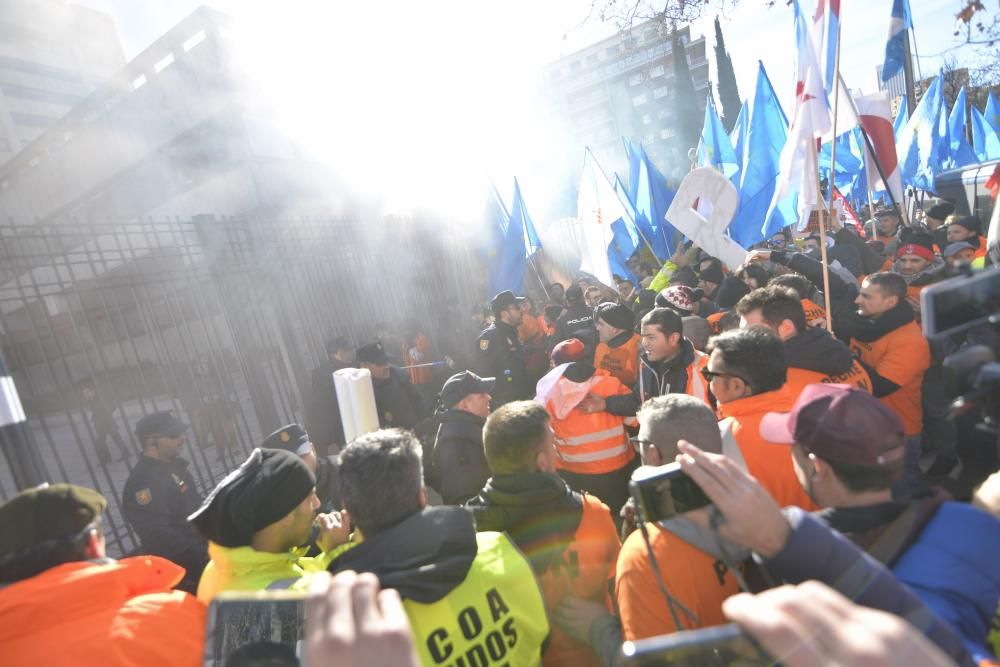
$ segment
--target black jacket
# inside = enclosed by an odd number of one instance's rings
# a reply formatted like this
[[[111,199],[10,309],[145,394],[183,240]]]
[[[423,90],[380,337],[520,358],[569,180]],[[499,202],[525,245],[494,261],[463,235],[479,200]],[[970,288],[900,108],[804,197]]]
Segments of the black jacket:
[[[527,400],[534,396],[535,388],[527,374],[523,352],[516,329],[502,322],[497,321],[481,333],[477,342],[474,372],[481,377],[496,377],[496,385],[491,395],[493,408],[515,400]]]
[[[396,525],[369,537],[334,560],[328,568],[333,573],[349,570],[374,573],[379,579],[382,588],[396,588],[403,598],[429,605],[443,598],[464,581],[478,552],[475,524],[470,510],[458,507],[427,507],[409,516]]]
[[[569,307],[564,314],[556,320],[555,332],[550,342],[552,347],[561,342],[570,338],[577,338],[586,344],[596,346],[598,339],[596,328],[593,318],[593,310],[584,304],[575,304]]]
[[[459,505],[476,495],[490,477],[490,471],[484,456],[482,430],[486,419],[462,410],[450,409],[442,413],[434,444],[427,456],[425,452],[425,478],[428,484],[441,494],[444,504]]]
[[[197,580],[208,559],[206,541],[186,519],[201,505],[202,498],[197,489],[185,459],[178,458],[168,463],[142,455],[131,472],[123,487],[122,512],[140,539],[144,553],[161,556],[185,568],[187,580]]]
[[[583,501],[580,494],[572,490],[558,475],[539,472],[495,476],[487,482],[481,492],[467,503],[475,516],[477,531],[505,531],[530,561],[535,574],[541,574],[561,561],[561,555],[572,541],[581,521]]]
[[[641,404],[650,398],[670,393],[687,393],[687,368],[695,359],[694,347],[688,339],[682,337],[680,353],[670,361],[650,362],[646,350],[641,350],[639,356],[639,377],[630,394],[606,397],[606,411],[619,416],[634,416]]]
[[[351,365],[334,359],[313,370],[311,377],[311,391],[306,411],[306,426],[311,439],[321,453],[326,453],[332,445],[344,445],[345,441],[339,405],[332,376],[335,371],[351,367]]]
[[[407,373],[399,368],[391,367],[389,380],[379,383],[373,382],[374,395],[379,416],[379,423],[382,428],[396,428],[413,429],[427,414],[423,400],[412,384]]]
[[[784,342],[785,357],[788,368],[798,368],[833,376],[841,375],[850,372],[853,366],[854,358],[849,348],[823,328],[812,328],[800,333]]]
[[[339,470],[339,455],[330,455],[317,458],[316,483],[316,492],[321,503],[320,512],[327,513],[342,509],[342,500],[340,491]]]

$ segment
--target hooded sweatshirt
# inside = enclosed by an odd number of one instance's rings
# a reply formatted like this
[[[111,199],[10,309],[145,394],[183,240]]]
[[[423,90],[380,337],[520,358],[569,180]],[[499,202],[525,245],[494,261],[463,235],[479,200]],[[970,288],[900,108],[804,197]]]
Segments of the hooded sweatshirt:
[[[785,355],[788,368],[787,383],[793,394],[798,395],[807,384],[819,382],[830,382],[851,385],[872,392],[871,380],[866,370],[856,362],[847,345],[833,337],[829,332],[822,328],[811,328],[798,334],[784,342]]]

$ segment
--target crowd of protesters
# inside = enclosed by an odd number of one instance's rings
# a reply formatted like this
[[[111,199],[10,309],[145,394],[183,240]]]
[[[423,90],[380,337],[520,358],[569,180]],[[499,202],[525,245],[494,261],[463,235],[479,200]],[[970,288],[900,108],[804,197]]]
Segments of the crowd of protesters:
[[[0,506],[0,663],[7,665],[196,665],[203,660],[208,606],[223,592],[293,590],[305,595],[305,639],[291,652],[227,664],[390,665],[618,665],[623,643],[733,622],[781,664],[1000,665],[1000,478],[995,435],[982,436],[972,413],[957,420],[948,412],[960,380],[944,358],[972,342],[1000,348],[989,325],[943,341],[923,337],[919,293],[930,284],[993,264],[976,218],[955,218],[944,204],[928,209],[922,225],[906,227],[895,209],[878,210],[865,230],[835,221],[829,235],[781,233],[750,252],[745,265],[731,268],[688,243],[660,267],[636,257],[615,291],[589,280],[545,285],[545,303],[507,291],[494,295],[487,309],[476,308],[467,340],[431,340],[437,333],[412,322],[401,335],[380,324],[374,340],[357,348],[341,337],[327,343],[328,362],[314,371],[305,422],[276,429],[213,489],[198,490],[182,455],[189,426],[171,411],[147,415],[133,428],[143,451],[123,490],[122,512],[143,543],[141,556],[107,559],[101,523],[107,501],[96,491],[63,483],[25,491]],[[677,463],[711,503],[651,521],[630,496],[629,482],[638,467]],[[345,443],[332,372],[352,366],[370,370],[380,429]]]

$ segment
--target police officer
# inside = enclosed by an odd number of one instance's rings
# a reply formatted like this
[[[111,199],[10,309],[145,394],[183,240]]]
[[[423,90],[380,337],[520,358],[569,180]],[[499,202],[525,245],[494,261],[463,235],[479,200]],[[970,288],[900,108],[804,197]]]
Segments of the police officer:
[[[355,353],[358,366],[371,372],[374,394],[381,427],[412,429],[427,416],[427,410],[421,397],[411,383],[408,373],[390,365],[390,359],[381,342],[373,342],[362,347]]]
[[[161,411],[144,416],[136,423],[135,434],[142,445],[142,455],[126,481],[123,492],[122,505],[124,515],[140,539],[144,553],[164,557],[185,568],[185,578],[176,588],[194,593],[201,573],[208,559],[206,542],[186,519],[203,502],[188,468],[188,462],[179,455],[186,441],[187,425],[175,416],[174,411]]]
[[[316,479],[316,492],[320,502],[319,513],[339,511],[342,507],[339,480],[339,456],[335,454],[322,457],[318,456],[313,442],[300,424],[293,423],[282,427],[271,434],[263,441],[262,447],[268,449],[282,449],[298,455],[306,464]]]
[[[495,322],[480,334],[474,363],[476,372],[480,377],[496,377],[496,384],[492,394],[493,408],[515,400],[525,400],[534,397],[534,389],[526,371],[524,356],[516,328],[522,323],[523,316],[521,305],[526,299],[522,297],[517,297],[510,290],[498,293],[491,301],[491,307],[495,316]]]

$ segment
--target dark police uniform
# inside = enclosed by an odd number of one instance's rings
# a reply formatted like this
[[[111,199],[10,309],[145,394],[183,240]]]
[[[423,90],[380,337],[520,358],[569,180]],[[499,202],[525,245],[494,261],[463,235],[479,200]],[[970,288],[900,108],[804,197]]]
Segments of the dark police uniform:
[[[408,372],[392,366],[389,370],[389,378],[381,383],[373,378],[373,390],[381,428],[397,428],[412,429],[426,417],[427,411],[422,398],[412,384]],[[387,366],[390,360],[381,343],[375,342],[364,346],[357,351],[356,360],[358,364],[366,363],[376,366]]]
[[[534,397],[534,387],[527,372],[522,348],[516,328],[497,320],[480,334],[475,352],[475,372],[482,377],[494,377],[496,381],[491,404],[494,409],[506,403],[517,400],[527,400]],[[491,304],[495,313],[508,307],[522,302],[523,298],[514,296],[512,292],[506,291],[496,295]]]
[[[316,493],[321,505],[318,511],[322,513],[342,510],[339,479],[339,455],[321,456],[317,455],[316,459],[315,484]],[[283,449],[301,457],[311,452],[315,454],[315,447],[309,435],[298,423],[292,423],[279,428],[264,439],[261,446],[266,449]]]
[[[169,464],[143,455],[127,480],[123,492],[122,507],[124,515],[140,539],[143,553],[161,556],[185,568],[185,579],[178,588],[194,593],[198,579],[208,559],[206,542],[186,519],[200,506],[202,499],[195,486],[186,461],[180,457]]]

